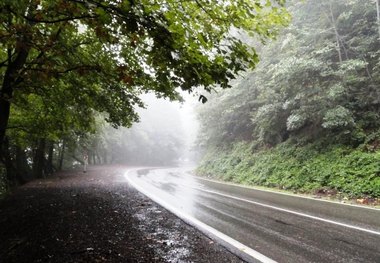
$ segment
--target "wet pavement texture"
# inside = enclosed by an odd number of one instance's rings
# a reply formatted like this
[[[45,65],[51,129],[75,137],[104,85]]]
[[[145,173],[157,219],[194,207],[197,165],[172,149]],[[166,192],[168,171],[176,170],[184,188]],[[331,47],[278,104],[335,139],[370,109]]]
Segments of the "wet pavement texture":
[[[153,196],[157,196],[167,204],[177,209],[180,213],[188,215],[208,225],[272,259],[279,262],[380,262],[380,210],[346,206],[337,204],[268,193],[256,192],[250,189],[240,188],[233,186],[223,185],[213,182],[207,181],[189,175],[189,169],[179,168],[173,169],[145,169],[129,172],[126,176],[136,185]],[[303,210],[309,215],[328,220],[336,220],[337,224],[298,215]],[[362,230],[339,225],[339,223],[349,224],[355,227],[367,229],[367,232]],[[290,209],[296,213],[281,211],[282,209]],[[276,203],[281,209],[270,208]]]
[[[127,167],[116,166],[90,167],[88,173],[76,172],[68,172],[57,174],[54,178],[35,181],[20,188],[0,202],[0,263],[65,262],[215,262],[242,262],[242,260],[169,212],[129,186],[124,176]]]

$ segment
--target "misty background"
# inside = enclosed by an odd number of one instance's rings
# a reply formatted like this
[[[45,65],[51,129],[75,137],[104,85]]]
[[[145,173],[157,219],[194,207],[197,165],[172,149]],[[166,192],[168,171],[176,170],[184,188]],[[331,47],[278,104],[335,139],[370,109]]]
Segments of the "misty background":
[[[195,148],[195,142],[198,126],[195,115],[194,109],[199,103],[195,97],[191,96],[185,96],[185,101],[181,103],[169,101],[161,98],[157,98],[154,94],[146,94],[141,97],[147,107],[139,109],[140,122],[136,123],[130,128],[114,128],[109,125],[103,124],[100,129],[101,131],[98,136],[92,143],[96,144],[89,148],[94,149],[89,151],[91,163],[113,163],[133,165],[151,165],[155,166],[176,165],[194,165],[198,157]]]

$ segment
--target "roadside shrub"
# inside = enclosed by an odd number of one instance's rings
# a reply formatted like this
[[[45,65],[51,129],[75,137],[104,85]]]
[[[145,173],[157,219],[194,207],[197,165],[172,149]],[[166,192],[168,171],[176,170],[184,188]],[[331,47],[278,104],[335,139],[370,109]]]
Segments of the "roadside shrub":
[[[286,142],[274,148],[252,153],[252,146],[248,143],[238,143],[230,150],[213,149],[205,157],[196,172],[201,175],[223,180],[250,185],[257,185],[304,192],[312,192],[323,188],[335,190],[351,197],[364,196],[380,197],[380,151],[370,152],[341,145],[323,144],[317,142],[301,146]]]

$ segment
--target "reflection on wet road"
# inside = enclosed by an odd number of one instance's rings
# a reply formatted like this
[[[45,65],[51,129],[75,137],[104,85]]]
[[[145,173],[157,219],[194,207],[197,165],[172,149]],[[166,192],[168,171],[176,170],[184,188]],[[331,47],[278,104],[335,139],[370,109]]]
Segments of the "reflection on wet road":
[[[212,182],[191,176],[186,168],[173,168],[171,169],[140,169],[127,174],[128,180],[145,193],[159,198],[165,204],[173,207],[183,215],[188,215],[219,231],[267,257],[263,259],[258,257],[262,261],[269,261],[269,258],[279,262],[380,262],[380,210],[346,206],[278,194],[269,193]]]

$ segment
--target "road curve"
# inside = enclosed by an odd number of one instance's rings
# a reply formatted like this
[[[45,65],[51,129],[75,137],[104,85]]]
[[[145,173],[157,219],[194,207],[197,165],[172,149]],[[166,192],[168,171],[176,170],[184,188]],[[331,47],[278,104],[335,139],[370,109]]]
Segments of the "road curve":
[[[130,183],[160,204],[219,240],[236,253],[240,254],[244,260],[256,262],[380,262],[380,210],[344,205],[288,195],[240,187],[206,180],[191,176],[186,168],[156,169],[145,169],[129,170],[126,176]]]

